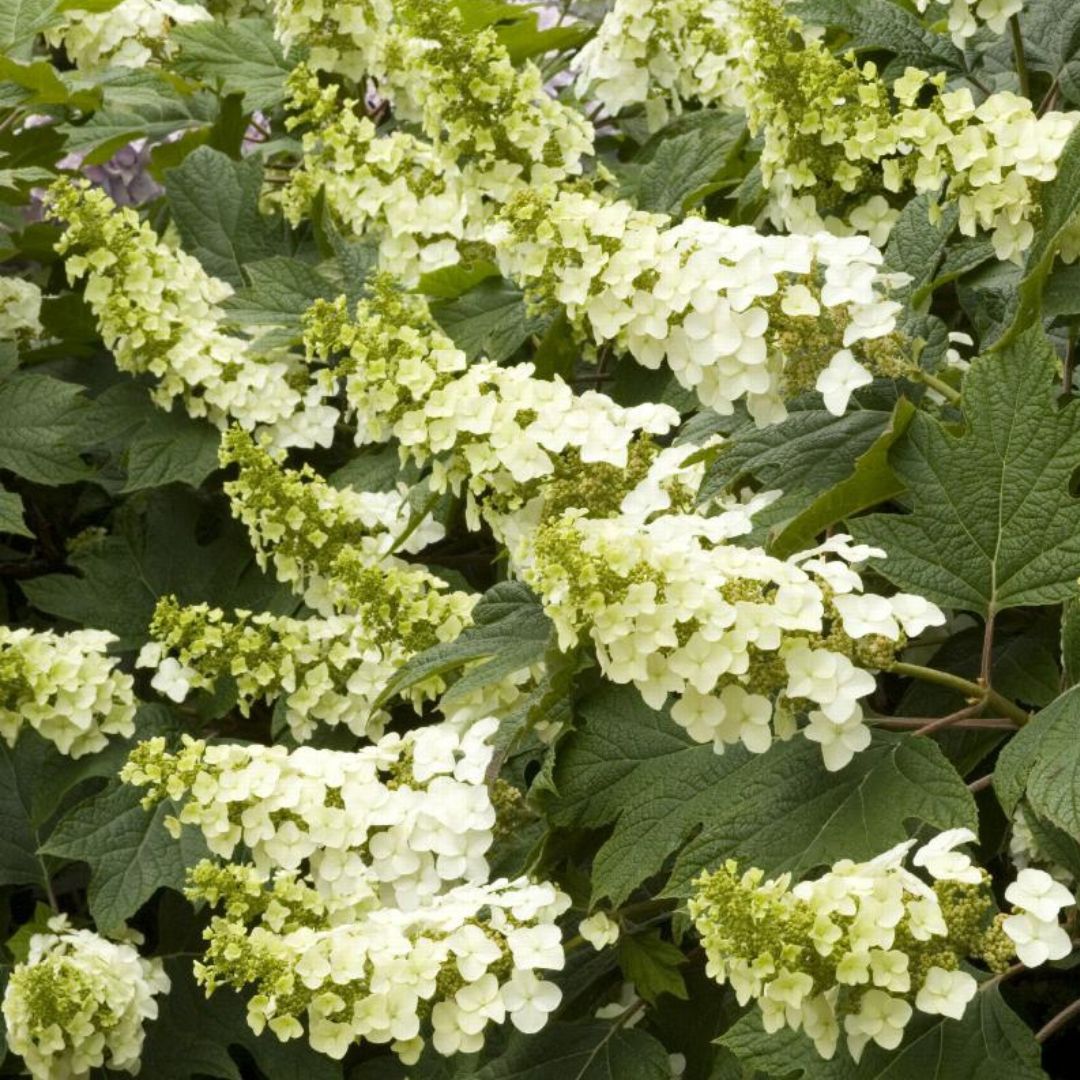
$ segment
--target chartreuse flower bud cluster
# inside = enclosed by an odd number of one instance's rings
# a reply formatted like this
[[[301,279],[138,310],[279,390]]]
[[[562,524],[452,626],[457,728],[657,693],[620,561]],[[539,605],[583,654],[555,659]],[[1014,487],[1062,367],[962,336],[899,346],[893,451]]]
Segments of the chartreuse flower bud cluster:
[[[40,320],[42,297],[40,289],[31,282],[11,276],[0,277],[0,341],[31,339],[40,336],[43,330]]]
[[[680,113],[683,101],[737,105],[741,102],[742,86],[732,42],[726,28],[734,15],[730,0],[616,0],[592,39],[576,53],[570,65],[576,74],[579,97],[597,99],[612,115],[629,106],[643,104],[652,130],[665,124],[671,112]]]
[[[149,373],[158,381],[151,394],[158,405],[169,410],[177,399],[192,416],[204,416],[221,428],[234,421],[247,430],[268,427],[267,437],[286,445],[330,445],[338,412],[310,394],[306,366],[286,354],[260,355],[249,342],[224,332],[221,302],[233,293],[230,285],[207,274],[197,259],[163,241],[131,208],[118,209],[108,196],[83,181],[60,181],[49,191],[50,214],[66,226],[56,249],[65,257],[69,280],[85,279],[84,296],[98,322],[99,331],[120,370],[135,374]]]
[[[339,1060],[356,1041],[387,1045],[407,1064],[414,1064],[429,1039],[439,1054],[471,1053],[483,1048],[485,1028],[508,1021],[525,1034],[539,1031],[561,1000],[561,990],[541,974],[564,967],[564,954],[556,919],[571,901],[553,886],[524,879],[466,882],[409,909],[371,904],[343,912],[290,874],[278,872],[269,882],[243,866],[216,867],[204,862],[191,873],[188,895],[224,909],[204,932],[210,946],[195,972],[210,993],[219,986],[255,989],[248,1003],[248,1022],[257,1033],[267,1027],[281,1040],[303,1036],[305,1019],[312,1048]]]
[[[952,829],[916,849],[911,863],[926,873],[929,882],[906,868],[903,862],[917,842],[907,841],[863,864],[844,859],[819,878],[792,885],[790,874],[768,881],[760,868],[741,872],[734,860],[698,879],[689,910],[707,952],[707,973],[721,983],[730,982],[741,1004],[756,1000],[767,1032],[786,1027],[805,1032],[823,1058],[833,1058],[841,1033],[856,1063],[870,1041],[890,1051],[898,1046],[915,1011],[959,1019],[978,990],[976,979],[961,966],[967,959],[980,959],[996,971],[1007,968],[1012,951],[1010,924],[1041,921],[1045,938],[1051,938],[1050,928],[1069,939],[1057,922],[1058,909],[1073,902],[1068,891],[1037,870],[1022,871],[1035,877],[1011,885],[1005,897],[1022,909],[1018,915],[996,916],[989,876],[956,847],[977,839],[969,829]],[[1042,964],[1047,958],[1047,949],[1034,948],[1022,961]]]
[[[277,868],[293,871],[308,859],[310,879],[321,894],[358,904],[372,898],[409,909],[457,882],[485,880],[495,812],[483,779],[493,751],[486,742],[498,722],[484,719],[463,730],[444,723],[422,727],[403,736],[391,734],[354,752],[258,745],[210,744],[185,736],[183,748],[172,754],[161,737],[141,743],[132,753],[120,776],[128,783],[148,789],[144,802],[149,806],[170,798],[182,804],[179,815],[169,823],[176,836],[185,824],[200,829],[213,853],[227,859],[244,843],[260,873]]]
[[[761,165],[781,220],[795,228],[820,227],[820,213],[856,211],[851,224],[885,234],[894,215],[881,193],[906,190],[935,193],[944,188],[946,198],[958,206],[961,232],[989,231],[998,258],[1019,261],[1033,239],[1038,185],[1055,178],[1061,153],[1080,115],[1050,111],[1038,116],[1030,100],[1008,92],[992,93],[978,106],[967,88],[944,92],[944,77],[909,67],[889,90],[873,63],[859,65],[852,56],[838,57],[772,0],[738,0],[732,28],[745,69],[743,90],[751,129],[765,133]],[[863,199],[869,194],[874,197],[857,208],[849,205],[853,196]]]
[[[413,626],[408,640],[387,632],[385,626],[370,627],[363,618],[352,615],[299,619],[240,610],[227,617],[223,611],[206,605],[181,606],[173,596],[159,599],[149,630],[152,639],[140,652],[137,665],[156,668],[151,686],[179,703],[195,688],[213,692],[223,678],[234,678],[241,712],[246,716],[256,701],[272,704],[280,697],[284,707],[284,717],[296,741],[310,740],[317,724],[332,727],[342,724],[359,737],[377,738],[389,716],[374,704],[393,676],[424,640],[437,643],[437,628]],[[437,677],[409,691],[414,706],[437,696],[446,686]]]
[[[177,0],[121,0],[104,10],[72,5],[63,10],[60,20],[45,30],[46,41],[52,48],[63,48],[67,56],[82,74],[91,75],[100,74],[112,67],[142,68],[152,60],[167,59],[174,51],[169,42],[169,35],[173,25],[187,25],[211,19],[210,13],[201,5]]]
[[[107,655],[108,646],[117,639],[108,632],[86,629],[61,634],[0,626],[0,736],[12,747],[24,725],[32,728],[55,745],[60,752],[75,758],[104,749],[110,735],[131,736],[134,731],[135,706],[132,677],[119,670],[117,660]]]
[[[468,593],[447,592],[445,582],[394,557],[394,550],[419,551],[443,535],[442,527],[426,516],[416,523],[406,492],[364,492],[332,486],[308,466],[296,470],[281,465],[275,455],[257,445],[245,432],[232,428],[223,438],[220,456],[221,464],[239,466],[238,478],[225,484],[234,515],[246,526],[260,567],[272,566],[279,580],[290,585],[310,607],[326,617],[337,612],[361,616],[373,633],[385,633],[406,644],[417,633],[416,648],[455,637],[469,617],[474,600]]]
[[[582,114],[547,95],[539,68],[528,60],[516,67],[494,29],[469,29],[462,9],[451,0],[344,0],[331,6],[302,0],[277,0],[277,28],[282,42],[308,47],[308,63],[315,69],[337,72],[359,81],[365,75],[376,78],[380,94],[391,101],[397,118],[417,124],[423,135],[452,161],[470,158],[478,171],[495,173],[503,183],[556,181],[582,173],[582,159],[593,152],[593,128]]]
[[[653,403],[623,409],[604,394],[589,390],[577,396],[562,379],[540,380],[529,363],[505,368],[485,359],[470,364],[465,354],[438,328],[423,297],[400,293],[387,277],[376,277],[370,298],[360,302],[351,318],[344,298],[316,304],[307,314],[305,339],[310,358],[331,365],[322,373],[332,386],[343,380],[347,416],[355,421],[357,445],[397,439],[403,458],[424,466],[434,463],[429,485],[436,491],[467,489],[473,526],[479,525],[479,502],[499,514],[515,513],[547,486],[542,482],[563,477],[580,480],[582,469],[604,464],[619,480],[635,454],[646,468],[656,450],[649,443],[640,453],[642,434],[664,435],[679,424],[679,414],[671,407]]]
[[[983,23],[995,34],[1003,34],[1010,18],[1023,10],[1025,0],[947,0],[948,5],[947,20],[947,29],[954,43],[960,48],[964,48],[967,39],[975,35]],[[930,0],[914,0],[916,10],[925,14],[930,6]]]
[[[871,670],[887,667],[907,638],[945,621],[941,611],[921,597],[901,593],[888,598],[863,591],[862,580],[850,564],[882,553],[839,536],[787,560],[724,542],[749,528],[749,512],[736,508],[709,518],[687,514],[669,514],[644,523],[630,515],[592,520],[572,511],[538,529],[524,578],[534,588],[557,627],[561,648],[591,639],[604,674],[616,684],[634,683],[650,707],[661,708],[670,693],[676,696],[670,716],[697,741],[712,744],[718,753],[739,741],[754,754],[767,751],[775,738],[790,738],[796,731],[820,745],[827,769],[839,770],[871,742],[860,701],[876,688]]]
[[[87,930],[72,929],[63,914],[50,919],[48,932],[35,934],[30,939],[27,958],[13,968],[4,992],[2,1007],[9,1049],[20,1056],[34,1080],[83,1080],[102,1067],[116,1072],[139,1073],[145,1022],[158,1016],[157,996],[168,991],[171,983],[159,959],[142,958],[135,947],[139,936],[129,933],[129,940],[113,941]]]

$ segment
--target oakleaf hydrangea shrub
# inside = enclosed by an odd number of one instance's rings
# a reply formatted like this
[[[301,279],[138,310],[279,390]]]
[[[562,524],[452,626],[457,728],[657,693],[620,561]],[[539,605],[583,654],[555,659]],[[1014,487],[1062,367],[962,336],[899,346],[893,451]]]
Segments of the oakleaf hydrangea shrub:
[[[1071,1078],[1079,1050],[1080,513],[1077,509],[1080,158],[1077,7],[1068,0],[474,0],[0,0],[0,827],[0,1074],[58,1080],[110,1077],[345,1080],[614,1080]]]

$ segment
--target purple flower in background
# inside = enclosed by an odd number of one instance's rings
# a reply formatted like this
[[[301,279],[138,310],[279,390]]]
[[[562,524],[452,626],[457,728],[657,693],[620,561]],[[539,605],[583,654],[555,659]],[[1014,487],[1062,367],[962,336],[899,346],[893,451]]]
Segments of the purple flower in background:
[[[82,172],[91,182],[101,187],[118,206],[134,206],[151,200],[162,194],[163,189],[151,176],[148,170],[152,146],[147,139],[139,139],[117,151],[109,161],[103,164],[83,166]]]

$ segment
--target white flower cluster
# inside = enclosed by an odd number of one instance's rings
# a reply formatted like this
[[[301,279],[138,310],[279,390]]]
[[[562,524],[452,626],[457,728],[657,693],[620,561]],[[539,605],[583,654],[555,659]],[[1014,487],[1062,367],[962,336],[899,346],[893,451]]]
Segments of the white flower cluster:
[[[259,871],[294,870],[308,859],[311,879],[321,894],[357,904],[372,898],[410,910],[456,882],[484,880],[488,874],[485,854],[491,844],[495,812],[483,780],[493,752],[487,742],[498,721],[480,721],[461,733],[445,724],[422,727],[403,736],[391,734],[354,752],[272,746],[204,743],[185,736],[183,748],[175,754],[167,753],[163,739],[152,739],[137,746],[121,774],[126,783],[149,787],[148,804],[168,797],[184,804],[172,828],[191,825],[201,830],[212,852],[228,859],[243,842]]]
[[[859,228],[879,228],[884,235],[896,216],[881,193],[944,191],[945,199],[958,205],[962,232],[989,231],[998,258],[1019,262],[1032,241],[1038,204],[1038,185],[1055,178],[1062,149],[1076,126],[1080,113],[1047,112],[1039,116],[1029,99],[1007,92],[992,93],[977,106],[969,90],[944,91],[945,77],[909,67],[889,90],[873,63],[859,65],[850,57],[838,57],[772,0],[736,0],[737,13],[731,24],[742,62],[747,115],[752,130],[763,132],[762,173],[770,188],[776,217],[791,229],[820,229],[826,211],[856,212],[849,220]],[[801,35],[800,48],[791,47],[791,34]],[[856,194],[864,200],[857,208],[848,204]]]
[[[734,106],[742,104],[742,85],[736,57],[725,27],[734,16],[730,0],[617,0],[601,22],[596,35],[575,54],[571,65],[577,76],[577,91],[582,98],[595,97],[612,115],[631,105],[645,104],[651,129],[664,125],[671,110],[679,113],[683,101],[720,102]]]
[[[34,1080],[83,1080],[99,1069],[138,1074],[144,1037],[144,1022],[158,1017],[157,995],[168,992],[171,983],[159,960],[142,958],[131,941],[112,941],[90,931],[72,929],[63,915],[50,919],[49,932],[32,935],[27,958],[13,968],[5,990],[2,1007],[9,1049],[21,1057]]]
[[[60,752],[75,758],[104,749],[110,735],[131,736],[134,732],[135,706],[132,677],[118,669],[117,660],[108,656],[106,649],[116,639],[108,632],[86,629],[60,634],[0,626],[0,736],[12,747],[25,724],[55,745]]]
[[[486,179],[470,166],[461,167],[429,142],[401,130],[379,135],[372,120],[358,113],[356,101],[343,99],[337,85],[324,87],[304,68],[297,69],[289,79],[292,90],[290,126],[308,125],[302,137],[303,158],[279,196],[284,212],[294,226],[308,214],[316,198],[322,199],[345,234],[376,237],[379,247],[379,266],[413,287],[423,274],[459,262],[459,244],[479,239],[487,215],[484,198],[504,194],[507,180],[494,175]]]
[[[381,278],[376,280],[372,298],[361,302],[350,320],[345,299],[315,306],[308,314],[306,335],[309,357],[335,363],[324,371],[328,393],[343,379],[347,417],[355,421],[357,445],[397,439],[403,457],[425,466],[434,462],[430,485],[434,491],[467,487],[472,527],[479,525],[476,501],[493,498],[501,512],[519,511],[537,482],[554,478],[567,451],[575,453],[575,464],[606,463],[621,471],[627,468],[631,443],[644,433],[664,435],[680,423],[676,410],[656,403],[624,409],[596,390],[577,394],[560,378],[539,379],[531,363],[503,367],[484,359],[470,364],[465,354],[437,327],[423,298],[396,292],[391,282]]]
[[[538,973],[564,967],[564,953],[555,920],[569,905],[569,898],[547,883],[502,879],[461,884],[410,910],[372,904],[352,911],[328,907],[301,882],[278,873],[268,889],[243,867],[209,868],[204,865],[194,871],[189,895],[226,907],[226,917],[215,917],[206,933],[210,946],[196,973],[211,993],[218,985],[256,986],[248,1007],[248,1022],[257,1033],[267,1027],[283,1040],[302,1035],[306,1018],[310,1043],[318,1051],[340,1060],[355,1041],[386,1044],[407,1064],[415,1064],[429,1036],[436,1052],[447,1056],[481,1050],[486,1027],[508,1021],[524,1034],[539,1031],[562,999],[559,987]]]
[[[704,405],[727,414],[741,398],[760,424],[777,422],[786,415],[783,396],[799,390],[835,388],[841,382],[831,365],[858,366],[858,380],[868,382],[881,345],[892,337],[901,305],[887,298],[888,290],[901,279],[881,272],[882,254],[866,237],[836,237],[830,234],[767,237],[750,228],[691,218],[674,225],[667,216],[635,210],[629,203],[566,191],[551,201],[531,192],[512,201],[489,234],[503,272],[537,294],[564,305],[571,319],[586,325],[598,342],[615,341],[645,367],[656,369],[665,361],[681,384],[695,391]],[[851,390],[831,396],[830,409],[842,413]],[[862,346],[864,364],[850,350]]]
[[[750,507],[732,509],[711,518],[673,513],[645,523],[631,516],[589,520],[572,511],[538,531],[525,579],[537,591],[565,649],[585,637],[592,639],[603,674],[616,683],[633,683],[651,707],[661,708],[670,693],[677,696],[670,715],[698,742],[712,743],[718,753],[739,741],[754,754],[767,751],[775,738],[791,738],[801,713],[808,721],[801,734],[820,745],[827,769],[839,770],[871,742],[860,701],[875,689],[875,679],[867,669],[887,665],[904,638],[944,622],[944,614],[922,597],[902,593],[888,598],[867,592],[851,564],[882,553],[839,536],[786,560],[724,542],[749,528]]]
[[[31,282],[11,276],[0,277],[0,341],[39,337],[43,330],[40,320],[42,297],[40,289]]]
[[[967,39],[975,35],[980,28],[980,20],[996,34],[1002,34],[1005,30],[1009,19],[1023,10],[1025,0],[948,0],[947,29],[957,47],[964,48]],[[930,6],[930,0],[914,0],[916,9],[924,14]]]
[[[317,397],[305,392],[306,368],[287,354],[258,356],[249,341],[224,333],[221,302],[233,293],[230,285],[207,274],[196,258],[163,242],[132,208],[118,208],[104,193],[83,182],[60,181],[50,192],[50,214],[67,225],[56,248],[65,258],[69,281],[85,278],[84,296],[98,322],[99,330],[119,369],[133,374],[148,373],[158,379],[151,395],[159,406],[168,410],[178,398],[192,416],[204,416],[221,428],[234,421],[249,430],[270,426],[267,437],[274,441],[273,425],[284,423],[276,441],[284,445],[330,445],[338,412]]]
[[[50,46],[63,49],[76,68],[83,74],[99,74],[111,67],[143,68],[150,60],[167,58],[171,53],[168,40],[173,25],[186,25],[211,19],[210,13],[197,3],[186,3],[179,0],[121,0],[104,10],[67,6],[60,22],[46,29],[45,38]]]
[[[1064,959],[1072,950],[1072,943],[1068,932],[1059,924],[1059,911],[1076,903],[1071,890],[1041,869],[1027,868],[1019,871],[1016,881],[1008,885],[1004,898],[1014,906],[1014,912],[1002,921],[1002,930],[1015,945],[1018,957],[1027,967],[1036,967],[1050,960]]]
[[[283,702],[285,720],[298,743],[311,739],[318,725],[333,727],[342,724],[359,737],[378,738],[389,715],[375,704],[394,675],[416,651],[381,625],[370,627],[363,617],[340,615],[300,619],[238,610],[228,619],[223,611],[203,605],[182,607],[170,596],[159,600],[150,628],[152,640],[140,651],[136,666],[156,668],[151,686],[176,702],[183,702],[193,689],[214,691],[223,677],[235,680],[241,713],[247,716],[254,701]],[[415,707],[438,696],[446,685],[436,677],[410,689],[408,697]],[[435,644],[443,624],[428,628],[427,640]]]
[[[959,968],[963,959],[982,957],[1000,968],[1009,963],[999,929],[1014,920],[1045,918],[1057,929],[1056,912],[1073,898],[1045,875],[1009,886],[1027,913],[995,920],[988,876],[956,848],[977,838],[969,829],[952,829],[917,849],[911,862],[932,878],[932,886],[903,866],[916,841],[909,840],[863,864],[844,859],[819,878],[792,886],[789,874],[767,882],[761,869],[751,869],[740,875],[734,861],[700,879],[689,909],[707,951],[707,972],[721,983],[730,982],[741,1004],[756,999],[767,1032],[787,1027],[805,1032],[823,1058],[833,1057],[842,1029],[850,1053],[857,1063],[870,1041],[888,1050],[897,1048],[914,1011],[960,1019],[977,990],[976,978]],[[1046,958],[1046,950],[1032,945],[1028,960],[1041,964]]]

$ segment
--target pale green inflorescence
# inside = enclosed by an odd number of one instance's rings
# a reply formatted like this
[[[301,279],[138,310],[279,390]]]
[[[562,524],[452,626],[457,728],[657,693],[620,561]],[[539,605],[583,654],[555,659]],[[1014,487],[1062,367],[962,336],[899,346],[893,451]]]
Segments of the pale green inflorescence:
[[[596,520],[573,510],[542,524],[530,541],[522,575],[539,595],[565,649],[586,638],[594,644],[601,669],[612,682],[634,684],[651,707],[660,708],[674,694],[671,717],[697,741],[712,744],[717,753],[738,742],[756,754],[797,733],[820,744],[827,769],[839,770],[871,742],[861,701],[877,687],[872,671],[888,667],[908,639],[945,620],[943,613],[920,596],[900,593],[888,598],[868,592],[852,565],[876,553],[841,536],[784,560],[727,541],[750,530],[752,513],[770,500],[766,496],[744,505],[732,501],[711,517],[676,512],[650,518],[627,513]]]
[[[856,1062],[870,1042],[890,1051],[898,1046],[915,1011],[959,1020],[978,988],[967,962],[980,959],[994,971],[1004,971],[1015,949],[1029,967],[1069,952],[1068,933],[1057,923],[1060,909],[1073,903],[1072,894],[1040,871],[1027,870],[1005,893],[1016,909],[1010,916],[997,915],[988,875],[956,848],[977,838],[969,829],[956,829],[940,834],[916,850],[911,863],[931,880],[927,881],[903,865],[917,841],[907,841],[867,862],[839,861],[821,877],[792,885],[791,874],[768,880],[759,868],[741,872],[734,860],[700,878],[688,909],[706,949],[708,975],[732,986],[741,1004],[755,1000],[768,1033],[786,1027],[804,1031],[824,1058],[833,1058],[841,1035]]]
[[[48,932],[31,936],[27,958],[14,966],[5,989],[2,1007],[9,1049],[20,1055],[35,1080],[85,1080],[93,1069],[107,1068],[119,1072],[138,1074],[146,1022],[158,1017],[157,996],[167,992],[171,984],[159,958],[143,959],[131,941],[113,941],[87,930],[72,929],[63,915],[51,918]]]
[[[158,406],[169,410],[177,399],[191,416],[204,416],[221,428],[235,422],[247,430],[259,430],[263,439],[285,446],[330,445],[338,412],[310,393],[308,373],[302,362],[280,351],[264,355],[244,339],[225,333],[221,302],[234,293],[230,284],[208,275],[196,258],[160,239],[132,208],[118,208],[107,195],[84,182],[58,181],[49,192],[49,214],[65,225],[56,249],[64,256],[68,280],[85,279],[84,297],[98,322],[99,331],[120,370],[136,375],[146,373],[157,379],[151,395]]]
[[[25,726],[35,730],[62,753],[75,758],[102,750],[111,735],[130,737],[134,732],[135,703],[132,677],[119,669],[117,659],[106,654],[115,637],[107,632],[87,629],[61,634],[0,626],[0,736],[12,747]]]

